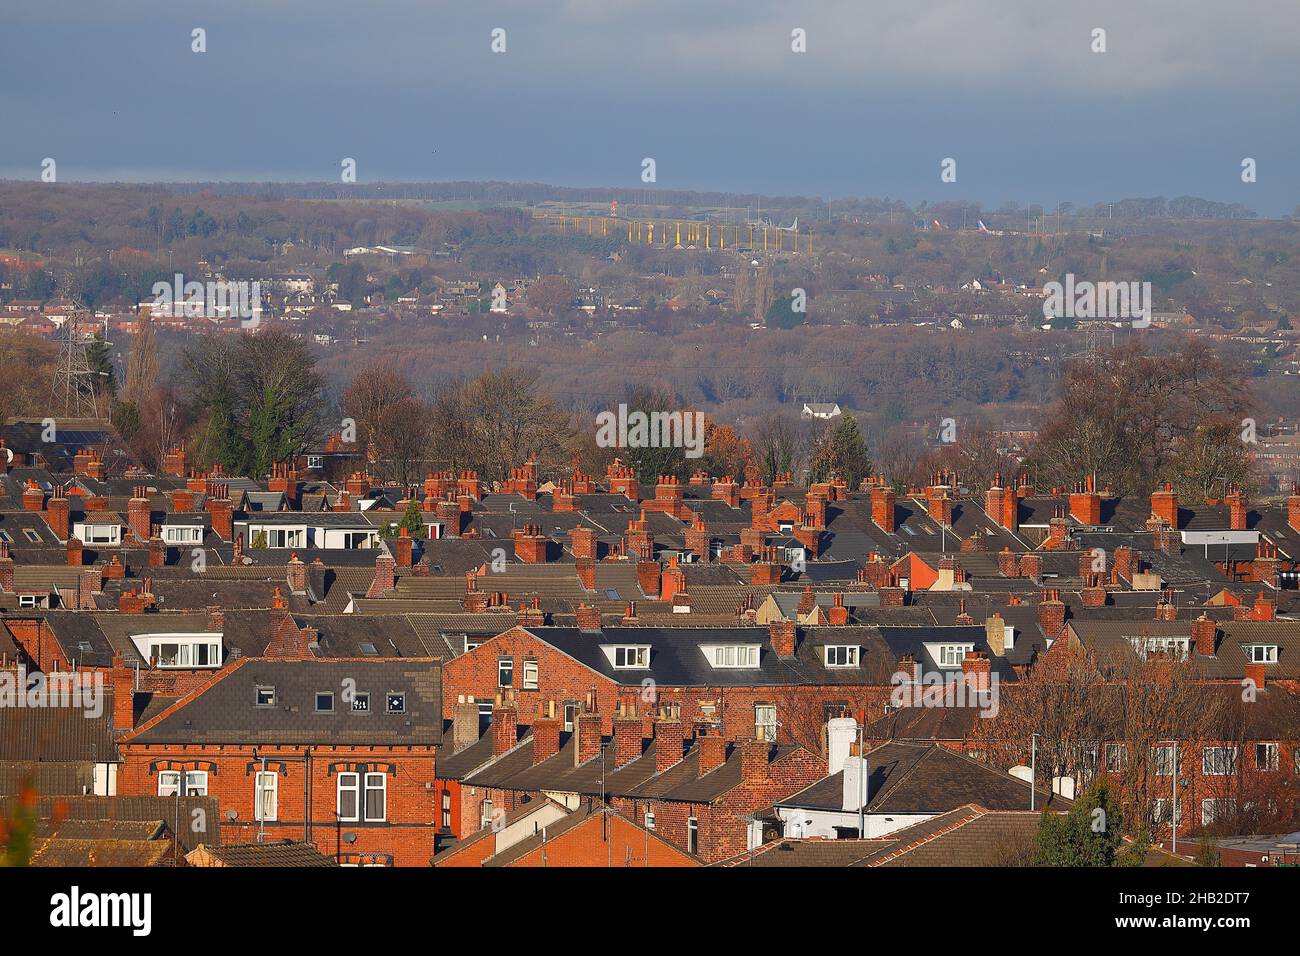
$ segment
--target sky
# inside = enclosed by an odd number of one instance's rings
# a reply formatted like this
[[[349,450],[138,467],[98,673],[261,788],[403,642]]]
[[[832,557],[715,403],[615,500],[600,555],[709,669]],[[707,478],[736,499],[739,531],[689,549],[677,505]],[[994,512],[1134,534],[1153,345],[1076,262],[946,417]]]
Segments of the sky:
[[[356,159],[358,181],[504,180],[642,189],[643,159],[655,159],[656,186],[783,195],[892,197],[907,200],[1084,204],[1130,197],[1191,195],[1245,205],[1267,216],[1288,215],[1300,204],[1299,4],[1292,0],[692,0],[205,0],[0,0],[0,178],[39,180],[43,158],[56,159],[58,181],[338,180],[343,158]],[[943,159],[956,159],[956,182],[940,181]],[[1241,182],[1245,158],[1255,159],[1257,181]],[[195,29],[205,30],[206,52],[192,51]],[[794,30],[804,31],[806,52],[793,52]],[[496,29],[504,30],[505,52],[492,52]],[[1094,52],[1097,29],[1104,30],[1105,52]]]

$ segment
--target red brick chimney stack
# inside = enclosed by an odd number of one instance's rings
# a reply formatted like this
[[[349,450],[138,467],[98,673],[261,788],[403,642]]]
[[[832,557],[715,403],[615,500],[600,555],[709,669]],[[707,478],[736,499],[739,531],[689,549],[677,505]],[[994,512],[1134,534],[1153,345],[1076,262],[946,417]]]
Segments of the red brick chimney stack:
[[[768,741],[757,739],[745,739],[739,743],[740,751],[741,779],[742,783],[752,785],[761,784],[768,779],[770,745]]]
[[[1173,489],[1172,483],[1166,483],[1165,488],[1153,492],[1151,496],[1151,511],[1153,516],[1164,521],[1173,529],[1178,529],[1178,503],[1177,496]]]
[[[1084,482],[1077,483],[1069,497],[1069,506],[1070,514],[1081,524],[1087,526],[1096,526],[1101,524],[1101,498],[1095,487],[1095,474],[1090,474]]]
[[[654,724],[655,772],[661,772],[678,763],[682,758],[683,736],[679,720],[662,715]]]
[[[68,539],[70,527],[70,504],[63,487],[55,484],[52,495],[46,505],[46,522],[59,540],[64,542]]]
[[[575,767],[595,758],[600,752],[602,744],[601,723],[600,714],[594,710],[594,701],[589,701],[577,718],[575,729],[577,738],[574,755]]]
[[[561,726],[562,722],[556,715],[555,701],[551,700],[545,703],[535,720],[532,729],[532,761],[535,765],[558,754],[560,747]]]
[[[1238,488],[1233,487],[1228,494],[1226,500],[1229,511],[1229,530],[1246,530],[1247,524],[1247,507],[1245,497]]]
[[[642,756],[643,734],[643,723],[641,718],[636,715],[634,705],[630,703],[620,703],[613,724],[614,752],[614,767],[620,767]]]
[[[1192,622],[1191,634],[1196,653],[1202,656],[1213,657],[1217,650],[1217,624],[1203,613],[1197,619]]]
[[[518,712],[511,692],[504,699],[498,695],[493,711],[491,725],[493,756],[499,756],[517,744]]]
[[[725,764],[727,743],[725,738],[715,730],[711,732],[706,729],[702,728],[696,739],[696,743],[699,749],[699,774],[703,775]]]
[[[882,477],[879,483],[872,486],[870,493],[872,520],[881,530],[888,534],[894,534],[895,528],[896,494],[892,486],[884,483]]]
[[[396,562],[390,553],[380,553],[375,559],[375,575],[365,597],[370,598],[376,598],[395,590],[395,574]]]
[[[229,493],[228,486],[222,483],[210,484],[205,504],[210,517],[213,531],[224,541],[232,541],[233,527],[233,508]]]
[[[109,682],[113,691],[112,729],[115,734],[124,733],[134,728],[134,672],[126,666],[121,655],[115,653],[112,660],[112,666],[109,673]]]
[[[795,656],[797,637],[797,628],[795,622],[787,619],[773,621],[769,626],[769,639],[773,650],[780,658],[789,658]]]
[[[1048,640],[1054,640],[1060,636],[1064,628],[1066,605],[1061,601],[1057,590],[1043,590],[1039,610],[1039,618],[1040,624]]]

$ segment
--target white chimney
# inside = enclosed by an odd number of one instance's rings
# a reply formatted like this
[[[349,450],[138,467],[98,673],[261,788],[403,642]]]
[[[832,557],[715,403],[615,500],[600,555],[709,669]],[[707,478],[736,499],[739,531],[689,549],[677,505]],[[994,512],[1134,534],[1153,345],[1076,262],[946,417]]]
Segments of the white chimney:
[[[827,720],[828,754],[828,775],[833,775],[841,771],[849,755],[851,746],[857,740],[857,721],[852,717],[840,717]]]
[[[844,811],[856,811],[869,802],[870,772],[869,761],[862,757],[849,755],[844,761],[843,768],[842,801]]]

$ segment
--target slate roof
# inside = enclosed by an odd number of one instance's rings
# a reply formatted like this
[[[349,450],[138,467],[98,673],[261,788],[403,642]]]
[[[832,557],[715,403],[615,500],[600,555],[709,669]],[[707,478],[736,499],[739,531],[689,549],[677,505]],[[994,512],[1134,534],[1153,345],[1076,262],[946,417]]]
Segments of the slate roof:
[[[0,761],[65,762],[110,762],[118,759],[112,731],[112,690],[104,685],[102,695],[85,697],[88,706],[54,706],[32,707],[0,706]]]
[[[888,656],[888,649],[881,643],[879,630],[871,627],[802,628],[794,657],[781,658],[771,650],[769,627],[681,627],[609,626],[596,633],[584,633],[577,628],[547,627],[527,629],[532,634],[595,671],[620,684],[639,686],[648,676],[661,686],[749,686],[803,684],[866,684],[887,677],[893,662]],[[759,644],[758,668],[716,668],[711,665],[702,646],[712,644]],[[614,668],[600,647],[621,644],[647,644],[651,645],[650,667],[636,670]],[[827,643],[852,643],[862,646],[862,664],[856,668],[826,668],[817,649]]]
[[[221,671],[217,677],[127,735],[123,740],[140,743],[263,743],[325,745],[332,744],[437,746],[442,734],[440,662],[426,659],[320,660],[244,658]],[[370,712],[356,713],[337,693],[347,679],[355,682],[356,693],[370,693]],[[315,694],[324,691],[337,692],[333,713],[318,713],[315,709]],[[391,693],[405,693],[405,713],[388,713],[386,697]],[[274,687],[274,705],[257,705],[259,687]]]
[[[28,865],[35,867],[109,867],[114,868],[170,866],[176,865],[174,848],[169,840],[140,840],[109,838],[103,839],[69,839],[53,837],[35,841]]]
[[[223,864],[230,867],[295,868],[314,867],[335,867],[339,864],[332,858],[324,855],[311,843],[286,839],[280,841],[261,843],[233,844],[210,846],[203,844],[198,848],[205,851]]]
[[[868,813],[900,814],[943,813],[968,803],[977,803],[989,809],[1018,809],[1029,806],[1029,787],[1027,782],[936,744],[891,741],[868,751]],[[780,801],[776,805],[840,811],[843,806],[843,775],[842,771],[823,778],[804,790]],[[1038,788],[1039,807],[1058,802],[1067,806],[1071,802]]]
[[[724,861],[718,865],[751,867],[856,866],[996,867],[1029,865],[1041,814],[1028,811],[998,811],[968,804],[878,839],[858,840],[782,839]]]

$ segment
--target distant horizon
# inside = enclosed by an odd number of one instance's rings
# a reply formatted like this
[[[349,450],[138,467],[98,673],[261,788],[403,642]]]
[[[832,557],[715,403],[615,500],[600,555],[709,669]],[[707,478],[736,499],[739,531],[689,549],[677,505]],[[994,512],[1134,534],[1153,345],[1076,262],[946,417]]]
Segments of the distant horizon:
[[[1013,203],[1022,210],[1026,208],[1024,197],[1006,197],[996,200],[938,195],[909,197],[864,193],[827,196],[823,195],[732,190],[706,186],[626,185],[554,182],[526,178],[509,180],[492,178],[411,179],[399,178],[375,179],[346,184],[326,179],[288,178],[224,178],[220,177],[116,179],[100,178],[66,178],[61,175],[57,185],[123,187],[199,187],[211,185],[226,187],[261,187],[270,186],[315,187],[358,193],[386,186],[412,187],[495,186],[618,193],[621,203],[639,205],[633,194],[682,194],[730,196],[739,199],[751,198],[786,206],[814,202],[872,202],[901,204],[913,210],[950,203],[976,203],[985,213],[994,214],[1005,204]],[[1075,215],[1083,208],[1137,201],[1191,199],[1229,206],[1239,205],[1253,216],[1224,221],[1286,222],[1296,218],[1300,208],[1270,216],[1238,200],[1218,199],[1208,195],[1157,193],[1149,195],[1110,196],[1083,200],[1064,197],[1049,202],[1030,198],[1028,207],[1041,207],[1044,216],[1055,215],[1057,201],[1072,208],[1061,213],[1063,219]],[[40,184],[38,180],[16,176],[0,170],[0,185]],[[489,202],[493,200],[465,197],[461,199],[424,200],[431,202]],[[356,201],[374,201],[383,197],[356,195]]]

